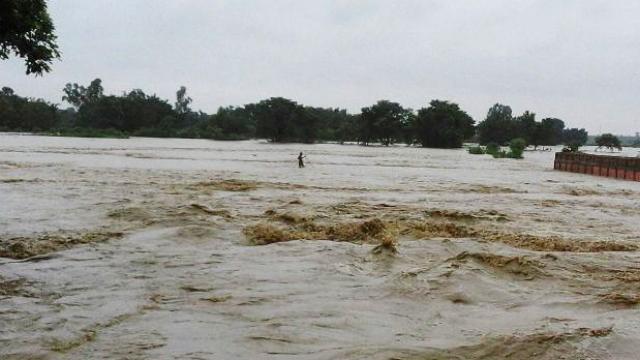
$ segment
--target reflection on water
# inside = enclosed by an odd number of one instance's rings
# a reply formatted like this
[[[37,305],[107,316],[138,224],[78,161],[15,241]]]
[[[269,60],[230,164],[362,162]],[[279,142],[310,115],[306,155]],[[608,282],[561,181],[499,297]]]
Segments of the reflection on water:
[[[114,358],[141,359],[173,358],[196,359],[254,358],[353,359],[445,359],[558,358],[635,359],[639,350],[640,258],[636,252],[640,226],[640,183],[552,171],[553,152],[527,152],[521,161],[470,155],[462,150],[288,144],[277,145],[256,141],[234,142],[176,139],[90,139],[9,135],[0,135],[0,251],[0,330],[0,357],[9,359]],[[393,242],[398,252],[371,252],[385,238]],[[298,169],[296,156],[301,151],[308,155],[306,169]]]

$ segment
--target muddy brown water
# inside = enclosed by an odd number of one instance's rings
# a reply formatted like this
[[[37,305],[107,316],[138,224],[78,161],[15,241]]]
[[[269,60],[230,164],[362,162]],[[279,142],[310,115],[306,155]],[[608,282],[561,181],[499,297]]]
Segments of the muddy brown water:
[[[256,141],[238,142],[135,138],[123,140],[64,138],[0,134],[0,259],[0,359],[287,359],[636,359],[640,349],[640,183],[552,171],[553,152],[527,152],[521,161],[470,155],[462,150],[363,147],[347,145],[274,145]],[[396,251],[372,251],[384,239],[392,241]],[[308,154],[307,168],[297,169],[296,157],[300,150]],[[267,236],[288,241],[252,241],[252,236]]]

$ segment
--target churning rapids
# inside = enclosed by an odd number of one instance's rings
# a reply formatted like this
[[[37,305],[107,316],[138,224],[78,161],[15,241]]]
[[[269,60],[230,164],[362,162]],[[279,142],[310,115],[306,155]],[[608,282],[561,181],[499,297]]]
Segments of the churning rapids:
[[[468,154],[463,150],[363,147],[348,145],[275,145],[257,141],[241,142],[135,138],[123,140],[43,137],[0,134],[0,359],[10,359],[412,359],[637,359],[640,352],[640,183],[552,171],[553,152],[527,152],[524,160],[497,159]],[[300,150],[308,155],[306,168],[298,170],[296,156]]]

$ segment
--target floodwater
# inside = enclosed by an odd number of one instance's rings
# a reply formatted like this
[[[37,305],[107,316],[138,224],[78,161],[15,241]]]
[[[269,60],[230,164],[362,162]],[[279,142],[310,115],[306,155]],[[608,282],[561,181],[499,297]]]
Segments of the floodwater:
[[[452,150],[322,144],[311,145],[169,139],[83,139],[0,134],[0,265],[0,358],[8,359],[434,359],[638,359],[640,343],[640,183],[552,171],[553,152],[526,152],[524,160],[498,159]],[[307,168],[298,169],[296,157],[300,150],[307,154]]]

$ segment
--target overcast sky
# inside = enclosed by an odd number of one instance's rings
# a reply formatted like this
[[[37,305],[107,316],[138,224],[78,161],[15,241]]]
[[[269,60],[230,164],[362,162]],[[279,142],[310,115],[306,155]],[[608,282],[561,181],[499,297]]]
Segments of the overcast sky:
[[[632,134],[640,129],[640,0],[457,1],[453,0],[322,1],[300,0],[110,0],[49,0],[49,10],[57,29],[62,60],[54,63],[52,72],[41,77],[25,76],[22,60],[0,61],[0,86],[11,86],[19,95],[41,97],[60,104],[61,90],[67,82],[87,83],[99,76],[108,94],[138,88],[173,101],[178,86],[187,86],[194,108],[213,113],[219,106],[240,105],[273,96],[285,96],[306,105],[342,107],[354,112],[381,99],[390,99],[417,110],[433,98],[455,101],[479,122],[496,101],[511,106],[516,114],[529,110],[542,117],[559,117],[571,127],[584,127],[592,133],[608,132]]]

